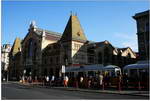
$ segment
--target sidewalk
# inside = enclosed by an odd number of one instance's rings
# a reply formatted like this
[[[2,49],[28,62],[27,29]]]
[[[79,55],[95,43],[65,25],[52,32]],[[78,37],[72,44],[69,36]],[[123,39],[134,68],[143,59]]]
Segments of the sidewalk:
[[[66,87],[68,88],[62,87],[53,87],[51,88],[60,89],[72,91],[79,91],[86,92],[99,93],[104,93],[117,94],[125,94],[123,95],[127,94],[125,95],[131,95],[144,96],[149,96],[149,91],[133,91],[129,90],[131,91],[127,90],[120,91],[116,90],[104,90],[98,89],[100,90],[90,89],[84,89],[80,88]]]
[[[26,83],[14,82],[12,83],[18,84],[24,86],[36,87],[45,88],[58,89],[72,91],[79,91],[83,92],[98,93],[102,93],[117,94],[131,95],[140,96],[149,96],[149,91],[145,91],[133,90],[125,90],[121,91],[117,90],[109,90],[111,89],[107,90],[103,90],[99,89],[100,90],[90,89],[84,89],[80,88],[68,87],[55,87],[43,86],[38,83],[39,84],[35,83],[31,83],[33,84]]]

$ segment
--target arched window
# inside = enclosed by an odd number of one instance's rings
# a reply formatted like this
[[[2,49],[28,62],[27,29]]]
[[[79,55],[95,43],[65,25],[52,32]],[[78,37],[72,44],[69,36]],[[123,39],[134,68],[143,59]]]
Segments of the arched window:
[[[33,56],[33,42],[31,38],[29,41],[28,52],[28,56],[31,57]]]

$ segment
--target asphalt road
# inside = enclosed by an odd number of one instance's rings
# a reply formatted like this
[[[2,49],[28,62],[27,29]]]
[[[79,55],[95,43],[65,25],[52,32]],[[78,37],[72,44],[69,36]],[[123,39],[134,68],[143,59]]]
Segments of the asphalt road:
[[[134,100],[139,99],[137,100],[144,99],[149,99],[148,97],[144,96],[138,96],[128,95],[112,94],[96,93],[85,92],[75,91],[70,91],[57,89],[47,88],[32,87],[22,86],[17,84],[11,83],[2,83],[2,100],[9,99],[17,100],[21,99],[25,100],[28,99],[32,99],[37,100],[35,99],[43,100],[41,99],[49,100],[47,99],[56,100],[63,100],[68,99],[73,100],[90,99],[88,100],[101,99],[106,99],[110,100],[113,99],[111,100],[118,99],[125,99],[123,100],[130,99],[136,99]]]

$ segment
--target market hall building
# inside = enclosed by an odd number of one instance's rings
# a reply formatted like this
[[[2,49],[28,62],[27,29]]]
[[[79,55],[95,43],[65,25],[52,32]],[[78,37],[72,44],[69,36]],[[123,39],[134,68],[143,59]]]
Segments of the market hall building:
[[[133,52],[131,48],[128,47],[124,48],[117,48],[113,46],[110,42],[106,40],[101,42],[95,42],[87,40],[86,36],[77,16],[72,14],[71,14],[67,24],[63,33],[59,33],[38,28],[34,22],[31,23],[27,34],[23,40],[21,42],[21,61],[20,59],[21,64],[20,69],[22,73],[22,75],[29,76],[31,75],[34,80],[35,77],[40,78],[47,75],[51,76],[54,75],[57,77],[63,76],[62,75],[61,71],[62,65],[69,66],[80,66],[96,64],[103,64],[104,66],[112,64],[115,65],[122,67],[128,64],[137,62],[136,61],[136,56],[135,52]]]

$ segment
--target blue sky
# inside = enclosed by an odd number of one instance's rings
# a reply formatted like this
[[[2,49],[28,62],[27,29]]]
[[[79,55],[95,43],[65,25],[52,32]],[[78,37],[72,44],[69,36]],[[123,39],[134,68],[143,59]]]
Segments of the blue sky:
[[[127,47],[127,46],[131,47],[134,51],[138,51],[136,31],[137,33],[136,27],[136,23],[134,19],[131,17],[137,13],[150,9],[149,8],[149,6],[148,1],[124,1],[119,0],[117,1],[93,1],[95,2],[89,1],[73,1],[75,2],[64,1],[60,2],[56,1],[57,2],[51,1],[17,1],[8,1],[2,2],[2,44],[8,43],[13,44],[14,41],[16,37],[20,37],[22,39],[24,38],[28,31],[29,25],[32,20],[36,21],[36,25],[41,28],[57,32],[63,33],[64,30],[70,15],[70,11],[77,12],[78,17],[88,40],[96,41],[97,42],[107,40],[112,43],[113,46],[122,48],[123,47]]]

